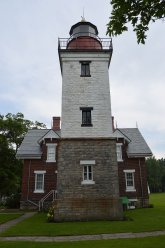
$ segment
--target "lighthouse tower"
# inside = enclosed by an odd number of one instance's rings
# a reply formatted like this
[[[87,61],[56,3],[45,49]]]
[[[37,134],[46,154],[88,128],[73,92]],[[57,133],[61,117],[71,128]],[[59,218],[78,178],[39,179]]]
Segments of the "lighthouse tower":
[[[55,203],[55,220],[79,220],[102,219],[122,219],[122,211],[119,196],[118,171],[116,153],[116,141],[113,135],[110,94],[109,79],[109,75],[108,71],[112,54],[112,44],[111,39],[102,39],[98,37],[98,31],[96,26],[89,22],[83,20],[72,26],[70,30],[70,38],[59,38],[59,55],[62,77],[62,108],[61,131],[61,139],[58,146],[58,164],[57,185],[58,197]]]
[[[62,138],[94,137],[112,137],[112,123],[110,99],[109,78],[108,70],[112,54],[112,46],[111,39],[100,39],[98,36],[98,31],[96,26],[89,22],[82,21],[77,23],[70,28],[70,38],[66,40],[60,40],[59,54],[62,74],[62,113],[61,132]]]

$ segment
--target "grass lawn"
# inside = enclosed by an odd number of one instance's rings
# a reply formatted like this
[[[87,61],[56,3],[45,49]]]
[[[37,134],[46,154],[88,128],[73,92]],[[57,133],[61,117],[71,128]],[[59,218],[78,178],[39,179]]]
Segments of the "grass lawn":
[[[98,248],[111,248],[109,247],[118,248],[124,247],[131,248],[153,248],[157,247],[160,248],[164,248],[165,244],[165,236],[161,236],[159,237],[152,237],[144,238],[128,239],[108,240],[91,241],[67,242],[60,242],[56,243],[52,242],[48,243],[48,242],[25,242],[20,241],[16,242],[9,242],[3,241],[5,242],[0,242],[0,248],[23,248],[21,247],[28,248],[78,248],[85,248],[83,247],[89,248],[93,246],[93,247]]]
[[[23,214],[21,213],[0,213],[0,224],[2,224],[8,221],[12,220],[21,216]]]
[[[161,230],[165,229],[165,193],[160,194],[152,194],[151,197],[150,202],[154,204],[154,208],[142,209],[130,210],[125,212],[126,216],[133,220],[125,221],[101,221],[79,222],[75,222],[53,223],[47,223],[46,214],[40,213],[42,214],[37,214],[30,218],[19,223],[18,224],[2,233],[1,232],[1,236],[48,236],[71,235],[93,234],[108,233],[131,232],[141,232],[148,231]]]

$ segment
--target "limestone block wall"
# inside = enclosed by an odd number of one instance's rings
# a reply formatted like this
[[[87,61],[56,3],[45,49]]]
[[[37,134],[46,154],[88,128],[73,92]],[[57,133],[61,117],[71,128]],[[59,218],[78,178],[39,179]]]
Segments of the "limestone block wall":
[[[99,219],[120,219],[122,215],[121,205],[119,199],[118,170],[116,158],[116,144],[115,140],[107,139],[62,139],[59,144],[58,151],[58,170],[57,181],[58,199],[55,204],[55,221],[66,220],[76,220]],[[83,178],[83,166],[80,161],[91,161],[96,161],[92,166],[93,168],[93,178],[94,184],[82,184]]]

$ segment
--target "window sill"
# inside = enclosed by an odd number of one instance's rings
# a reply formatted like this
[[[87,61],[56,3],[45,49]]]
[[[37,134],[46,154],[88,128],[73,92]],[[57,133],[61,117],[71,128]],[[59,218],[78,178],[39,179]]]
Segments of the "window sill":
[[[132,189],[134,188],[130,189],[128,188],[127,187],[126,192],[136,192],[136,189]]]
[[[91,77],[91,75],[80,75],[80,77]]]
[[[95,184],[95,181],[91,180],[85,180],[80,183],[83,185],[91,185]]]
[[[32,193],[44,193],[44,190],[36,190]]]
[[[46,163],[55,163],[57,161],[55,160],[46,160]]]
[[[92,124],[81,124],[81,127],[92,127],[94,125]]]
[[[123,160],[117,160],[117,162],[123,162]]]

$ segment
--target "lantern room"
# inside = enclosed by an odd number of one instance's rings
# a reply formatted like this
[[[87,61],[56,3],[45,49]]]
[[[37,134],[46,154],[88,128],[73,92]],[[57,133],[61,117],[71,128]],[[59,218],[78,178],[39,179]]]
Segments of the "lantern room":
[[[97,35],[98,35],[98,31],[96,26],[89,22],[83,21],[81,21],[72,26],[70,30],[70,37],[68,41],[67,48],[68,49],[102,49],[102,45]]]
[[[78,51],[85,50],[89,50],[93,51],[98,50],[111,50],[112,52],[112,42],[111,38],[99,38],[98,36],[98,32],[97,27],[93,24],[89,22],[88,22],[83,19],[83,20],[75,24],[71,27],[70,32],[69,31],[70,37],[68,38],[61,38],[60,37],[58,47],[59,45],[59,50],[69,50],[73,51],[80,50]]]

